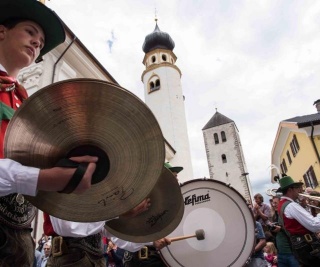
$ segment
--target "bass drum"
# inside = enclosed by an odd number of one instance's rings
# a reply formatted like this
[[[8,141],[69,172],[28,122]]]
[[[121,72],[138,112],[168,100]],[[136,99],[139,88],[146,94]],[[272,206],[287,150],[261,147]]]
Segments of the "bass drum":
[[[248,207],[244,198],[234,189],[222,182],[209,179],[195,179],[184,183],[181,187],[181,191],[183,195],[185,211],[182,219],[175,231],[170,234],[169,237],[174,237],[194,235],[197,230],[203,229],[205,234],[204,240],[199,240],[195,237],[173,242],[168,246],[161,250],[161,256],[167,265],[173,267],[178,266],[193,267],[197,266],[206,267],[225,267],[230,266],[239,267],[245,265],[254,249],[255,237],[255,224],[251,210]]]

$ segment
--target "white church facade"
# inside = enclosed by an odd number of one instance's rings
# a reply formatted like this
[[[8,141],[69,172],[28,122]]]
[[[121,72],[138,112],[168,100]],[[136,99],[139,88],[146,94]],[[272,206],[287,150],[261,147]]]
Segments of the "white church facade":
[[[177,58],[173,51],[175,44],[169,34],[161,31],[156,23],[154,31],[146,36],[143,46],[143,50],[145,54],[143,62],[146,68],[142,74],[142,81],[144,85],[145,102],[157,118],[166,142],[166,160],[173,166],[181,166],[185,169],[179,175],[179,182],[184,182],[193,179],[193,172],[189,144],[187,125],[185,112],[184,99],[181,82],[181,70],[175,65]]]

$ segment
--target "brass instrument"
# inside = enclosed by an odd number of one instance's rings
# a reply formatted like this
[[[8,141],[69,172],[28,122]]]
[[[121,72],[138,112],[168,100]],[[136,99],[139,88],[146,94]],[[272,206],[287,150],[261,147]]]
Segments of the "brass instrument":
[[[304,194],[300,193],[299,196],[301,196],[311,199],[311,200],[320,201],[320,197],[318,196],[314,196],[306,194]]]
[[[277,197],[275,196],[281,195],[281,193],[277,193],[277,188],[272,188],[274,189],[267,189],[266,192],[267,195],[273,197]]]
[[[311,208],[320,209],[320,207],[309,204],[306,205],[309,206]]]

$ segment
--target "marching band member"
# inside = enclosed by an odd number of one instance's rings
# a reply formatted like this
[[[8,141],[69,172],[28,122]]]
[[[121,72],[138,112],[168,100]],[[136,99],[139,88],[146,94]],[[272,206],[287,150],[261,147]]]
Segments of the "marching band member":
[[[38,58],[65,41],[65,32],[62,24],[57,15],[43,4],[35,0],[1,0],[0,5],[0,110],[1,119],[0,142],[0,237],[0,266],[32,266],[34,259],[34,242],[30,234],[30,225],[35,215],[35,209],[21,194],[36,196],[37,190],[50,191],[58,191],[63,190],[75,172],[75,168],[54,168],[43,170],[36,168],[24,166],[10,159],[4,159],[3,144],[7,126],[15,111],[27,97],[27,92],[17,81],[17,75],[21,69],[30,65]],[[89,163],[82,180],[74,192],[79,193],[83,192],[91,186],[92,175],[96,167],[97,157],[83,157],[73,158],[74,161]]]
[[[279,180],[280,186],[279,190],[283,193],[278,207],[279,219],[280,224],[284,227],[287,237],[283,238],[289,238],[293,249],[300,263],[309,266],[320,266],[320,242],[314,233],[320,231],[320,217],[314,217],[299,204],[296,202],[302,192],[302,182],[295,182],[290,176],[285,176]]]

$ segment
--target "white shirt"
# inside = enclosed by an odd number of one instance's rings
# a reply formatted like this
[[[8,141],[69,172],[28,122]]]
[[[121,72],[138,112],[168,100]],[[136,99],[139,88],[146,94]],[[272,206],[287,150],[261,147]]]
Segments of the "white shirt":
[[[8,159],[0,159],[0,196],[4,196],[13,193],[19,193],[34,196],[36,195],[37,182],[38,182],[39,169],[31,167],[22,166],[22,165],[18,163]],[[0,70],[6,72],[5,68],[0,64]]]
[[[50,219],[54,230],[57,234],[66,237],[84,237],[102,232],[114,243],[119,247],[128,251],[133,252],[140,250],[144,246],[148,245],[152,245],[152,242],[146,243],[135,243],[123,240],[116,237],[106,231],[104,227],[105,221],[85,223],[79,222],[73,222],[64,220],[54,217],[50,215]]]
[[[50,219],[54,230],[58,235],[66,237],[85,237],[91,235],[97,234],[97,233],[101,232],[104,227],[105,221],[95,222],[86,223],[80,222],[73,222],[60,219],[50,215]]]
[[[13,193],[19,193],[32,196],[35,196],[37,192],[37,188],[38,178],[40,170],[38,168],[28,167],[24,166],[19,163],[9,159],[0,159],[0,196],[4,196]]]
[[[286,207],[284,211],[284,215],[288,218],[293,219],[295,219],[302,225],[307,229],[312,232],[319,232],[320,230],[320,217],[314,217],[299,204],[290,198],[284,196],[280,198],[282,199],[286,199],[292,202]]]

